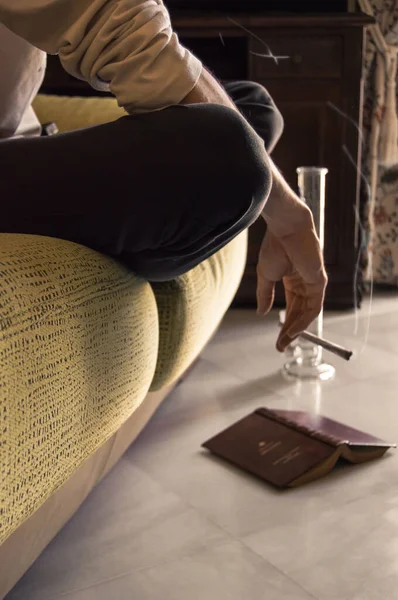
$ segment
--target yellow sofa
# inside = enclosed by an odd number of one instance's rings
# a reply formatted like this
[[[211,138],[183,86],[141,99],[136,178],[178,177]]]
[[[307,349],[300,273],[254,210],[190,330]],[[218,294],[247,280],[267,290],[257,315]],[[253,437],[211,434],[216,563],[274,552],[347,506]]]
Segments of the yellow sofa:
[[[40,236],[0,233],[0,600],[4,597],[78,508],[93,488],[116,463],[212,336],[234,296],[241,279],[246,259],[247,235],[242,234],[220,252],[187,274],[169,283],[152,285],[136,276],[116,261],[85,247],[62,240]],[[118,118],[120,110],[112,99],[67,99],[47,96],[36,99],[36,110],[42,122],[55,121],[63,131]]]

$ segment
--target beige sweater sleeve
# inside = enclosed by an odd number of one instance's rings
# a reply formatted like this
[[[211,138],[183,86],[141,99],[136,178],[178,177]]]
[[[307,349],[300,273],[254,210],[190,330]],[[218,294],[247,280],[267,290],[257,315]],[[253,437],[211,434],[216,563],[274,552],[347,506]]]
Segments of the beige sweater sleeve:
[[[0,21],[17,34],[38,48],[50,54],[58,54],[66,71],[78,78],[88,81],[95,89],[111,91],[117,98],[119,105],[131,113],[146,112],[161,109],[180,102],[195,86],[201,74],[202,66],[199,60],[180,44],[177,36],[172,30],[168,11],[161,0],[0,0]]]
[[[24,131],[18,131],[22,123],[28,125],[27,130],[29,132],[40,134],[40,127],[38,121],[34,122],[34,117],[31,112],[30,105],[38,90],[43,80],[46,63],[46,54],[42,52],[12,32],[0,23],[0,139],[12,137],[16,134],[25,133]]]

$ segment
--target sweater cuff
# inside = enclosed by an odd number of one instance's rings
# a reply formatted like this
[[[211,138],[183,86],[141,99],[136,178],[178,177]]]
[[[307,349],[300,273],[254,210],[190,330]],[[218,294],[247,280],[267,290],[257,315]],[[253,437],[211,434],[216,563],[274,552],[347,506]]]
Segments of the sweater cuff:
[[[173,33],[169,42],[145,70],[137,70],[134,59],[130,62],[127,58],[119,75],[114,78],[109,87],[110,91],[114,94],[118,101],[119,106],[123,108],[130,114],[139,114],[161,110],[170,106],[177,105],[195,88],[202,73],[203,67],[201,61],[179,43],[177,35]]]

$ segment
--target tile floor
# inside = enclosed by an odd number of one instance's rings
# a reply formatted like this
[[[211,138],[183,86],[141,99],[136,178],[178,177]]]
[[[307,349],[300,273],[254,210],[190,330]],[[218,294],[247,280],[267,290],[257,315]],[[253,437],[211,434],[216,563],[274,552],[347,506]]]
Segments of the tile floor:
[[[335,381],[321,384],[287,384],[278,374],[283,358],[274,351],[277,313],[262,321],[251,311],[230,311],[216,336],[184,383],[168,398],[138,440],[11,593],[6,600],[164,600],[381,600],[398,597],[398,450],[382,460],[359,467],[339,469],[327,478],[293,491],[281,493],[215,459],[200,449],[201,442],[259,406],[301,408],[319,412],[392,441],[398,441],[398,295],[378,296],[373,306],[368,342],[364,345],[370,306],[367,302],[356,320],[354,313],[326,314],[325,335],[356,350],[357,356],[350,364],[332,358],[338,372]]]

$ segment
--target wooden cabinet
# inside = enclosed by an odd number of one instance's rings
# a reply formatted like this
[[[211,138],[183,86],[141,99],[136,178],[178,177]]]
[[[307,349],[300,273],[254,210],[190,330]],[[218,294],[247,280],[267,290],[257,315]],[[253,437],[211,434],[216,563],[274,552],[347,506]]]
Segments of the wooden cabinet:
[[[361,296],[361,278],[356,276],[360,241],[359,215],[361,147],[358,129],[362,119],[362,75],[364,36],[364,27],[372,21],[362,14],[348,14],[313,16],[275,16],[263,14],[237,15],[232,17],[201,14],[173,13],[173,24],[183,43],[194,51],[221,80],[247,78],[261,83],[269,90],[285,119],[285,132],[273,155],[274,160],[292,186],[297,189],[296,169],[300,166],[323,166],[328,167],[325,258],[330,281],[327,294],[326,307],[352,307]],[[257,258],[265,227],[260,219],[251,229],[247,267],[237,298],[238,305],[255,306],[256,270]],[[277,302],[283,304],[283,289],[279,286]],[[264,42],[278,59],[264,57],[268,52]]]

